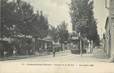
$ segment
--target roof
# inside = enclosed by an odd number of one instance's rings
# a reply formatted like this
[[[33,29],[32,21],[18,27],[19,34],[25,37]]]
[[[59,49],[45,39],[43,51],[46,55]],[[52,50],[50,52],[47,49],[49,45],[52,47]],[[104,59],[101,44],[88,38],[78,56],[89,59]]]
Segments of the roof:
[[[52,38],[51,36],[46,36],[48,37],[43,38],[43,40],[50,40],[51,42]]]
[[[78,37],[73,37],[70,39],[74,40],[78,40],[80,38]]]
[[[40,38],[36,38],[39,40],[50,42],[52,42],[53,41],[51,37],[49,36],[46,37],[42,39]]]

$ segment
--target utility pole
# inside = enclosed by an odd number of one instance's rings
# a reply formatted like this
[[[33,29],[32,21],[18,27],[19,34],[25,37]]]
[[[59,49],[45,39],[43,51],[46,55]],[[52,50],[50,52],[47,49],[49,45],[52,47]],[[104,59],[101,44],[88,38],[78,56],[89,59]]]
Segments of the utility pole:
[[[82,44],[81,37],[81,33],[79,31],[79,36],[80,48],[80,54],[82,57]]]
[[[0,9],[0,40],[2,40],[2,26],[1,19],[3,21],[1,17],[2,15],[1,14],[1,10],[2,6]],[[1,6],[1,2],[0,4]]]
[[[1,20],[0,23],[0,41],[2,38],[2,30],[1,25],[2,27]],[[1,12],[0,14],[0,21],[1,19]]]

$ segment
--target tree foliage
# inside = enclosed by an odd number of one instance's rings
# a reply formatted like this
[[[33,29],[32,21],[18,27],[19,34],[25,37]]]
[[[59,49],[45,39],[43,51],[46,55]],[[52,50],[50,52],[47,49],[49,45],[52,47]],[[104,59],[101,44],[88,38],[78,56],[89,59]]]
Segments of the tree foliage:
[[[42,11],[41,10],[39,14],[38,10],[36,15],[35,13],[35,20],[33,22],[35,31],[34,36],[42,38],[47,36],[49,27],[48,24],[48,19],[44,16]]]
[[[13,34],[12,30],[13,32],[13,27],[17,22],[18,24],[18,16],[17,18],[18,13],[17,15],[15,11],[16,4],[12,2],[8,3],[8,0],[1,0],[1,7],[0,5],[1,13],[1,18],[0,16],[1,20],[1,29],[0,27],[1,31],[1,37],[8,37],[12,35]]]
[[[2,36],[0,37],[10,37],[16,35],[30,35],[34,37],[38,37],[42,38],[46,36],[48,32],[48,19],[44,16],[42,11],[41,10],[39,14],[37,10],[37,12],[36,14],[32,6],[28,3],[24,1],[18,0],[14,1],[14,0],[13,1],[5,0],[1,0],[1,7],[0,5],[1,13],[1,31],[0,31]]]
[[[99,43],[99,36],[97,32],[97,25],[95,17],[94,19],[93,8],[93,2],[94,4],[93,0],[71,0],[71,4],[70,9],[71,10],[70,13],[71,17],[71,21],[73,25],[73,30],[74,30],[81,33],[82,36],[86,37],[90,40],[93,40],[96,44],[96,42]],[[81,20],[85,20],[85,23],[81,23],[84,22]]]
[[[69,36],[69,34],[67,29],[67,25],[64,20],[61,24],[56,27],[52,26],[51,27],[49,31],[49,34],[55,42],[58,42],[59,40],[59,43],[63,44],[67,42],[68,42]]]
[[[62,24],[61,24],[57,27],[59,38],[60,43],[63,43],[68,42],[69,36],[69,34],[67,28],[67,23],[66,25],[65,21],[63,21]]]
[[[56,27],[52,26],[50,26],[49,33],[49,35],[53,38],[51,39],[55,42],[58,42],[59,38],[58,31]]]

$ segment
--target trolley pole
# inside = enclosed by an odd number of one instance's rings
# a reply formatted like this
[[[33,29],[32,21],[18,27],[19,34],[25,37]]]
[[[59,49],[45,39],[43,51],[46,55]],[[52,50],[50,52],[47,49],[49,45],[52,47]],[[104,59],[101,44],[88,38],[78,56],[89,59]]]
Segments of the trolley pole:
[[[79,35],[80,43],[80,54],[82,57],[82,44],[81,37],[81,33],[79,31]]]

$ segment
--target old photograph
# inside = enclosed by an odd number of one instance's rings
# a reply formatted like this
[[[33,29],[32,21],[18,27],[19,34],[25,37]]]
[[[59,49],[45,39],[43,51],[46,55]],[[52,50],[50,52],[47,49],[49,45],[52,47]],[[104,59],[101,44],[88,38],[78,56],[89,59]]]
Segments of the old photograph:
[[[55,73],[59,72],[60,73],[97,73],[91,70],[94,70],[89,68],[90,72],[89,70],[85,68],[92,67],[96,69],[100,69],[98,73],[114,73],[112,69],[114,62],[114,0],[0,0],[0,73],[38,73],[37,69],[42,72],[38,72],[41,73],[45,73],[47,69],[47,71]],[[77,68],[81,68],[79,72]],[[107,64],[111,64],[111,68],[110,65],[105,65]],[[18,70],[18,68],[20,72],[14,70]],[[31,69],[31,72],[27,71]],[[93,63],[98,63],[94,65]],[[72,71],[74,69],[77,71]],[[72,67],[72,69],[70,68],[68,67]],[[44,70],[41,69],[43,68]],[[99,68],[104,68],[102,69]]]

